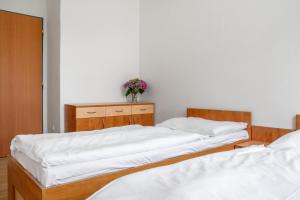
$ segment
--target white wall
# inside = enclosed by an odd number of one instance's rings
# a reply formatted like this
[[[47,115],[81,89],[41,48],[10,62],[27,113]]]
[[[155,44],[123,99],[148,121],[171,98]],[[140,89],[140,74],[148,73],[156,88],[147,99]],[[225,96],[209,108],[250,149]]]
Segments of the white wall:
[[[47,0],[47,18],[48,32],[47,30],[48,38],[48,71],[47,75],[48,79],[48,128],[49,132],[60,132],[60,0]]]
[[[141,76],[149,82],[152,88],[148,98],[156,102],[158,121],[171,117],[184,115],[187,106],[196,107],[253,111],[254,124],[261,125],[293,128],[292,119],[296,113],[300,113],[300,80],[299,76],[300,72],[300,11],[300,1],[296,0],[226,0],[141,0],[141,16],[140,20],[141,30],[140,40],[141,52]]]
[[[124,101],[124,96],[121,85],[128,79],[138,77],[139,73],[139,0],[63,0],[61,3],[61,68],[60,81],[61,89],[60,93],[61,101],[61,130],[63,130],[64,124],[63,117],[64,113],[63,106],[67,103]]]
[[[43,17],[45,18],[47,13],[46,4],[46,0],[0,0],[0,9],[8,11],[10,11],[25,14],[34,16]]]
[[[43,57],[44,55],[43,62],[43,78],[44,84],[43,99],[43,125],[44,131],[47,131],[47,33],[47,17],[46,0],[0,0],[0,10],[4,10],[29,15],[40,17],[44,18],[44,35],[43,48],[44,46],[43,53]]]
[[[300,91],[298,87],[300,80],[298,76],[300,72],[300,42],[299,37],[300,29],[299,12],[300,2],[296,0],[241,0],[139,0],[110,0],[62,0],[60,9],[60,0],[48,0],[48,10],[52,27],[49,31],[49,64],[51,68],[47,70],[47,32],[44,43],[44,81],[47,81],[46,71],[48,71],[49,99],[48,109],[50,109],[48,122],[50,131],[63,130],[63,104],[73,102],[120,101],[124,100],[121,85],[127,79],[140,76],[150,83],[151,89],[145,99],[155,101],[157,105],[157,121],[171,117],[183,115],[187,106],[222,109],[246,110],[253,111],[255,124],[291,128],[293,115],[300,112]],[[0,9],[43,17],[47,17],[46,0],[0,0]],[[45,84],[44,95],[48,90]],[[46,111],[43,118],[46,122]]]

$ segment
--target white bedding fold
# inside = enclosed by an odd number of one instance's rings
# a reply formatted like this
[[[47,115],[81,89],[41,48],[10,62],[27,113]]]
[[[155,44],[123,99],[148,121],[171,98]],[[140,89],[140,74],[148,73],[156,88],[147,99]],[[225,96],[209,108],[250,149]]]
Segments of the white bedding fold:
[[[129,126],[127,127],[110,129],[106,130],[90,132],[73,133],[63,134],[24,135],[20,135],[15,137],[12,142],[11,147],[12,152],[20,151],[33,160],[45,167],[50,166],[55,166],[74,163],[111,158],[128,155],[136,153],[145,152],[161,148],[165,148],[183,144],[207,138],[209,136],[203,136],[199,134],[176,131],[165,128],[153,127]]]
[[[247,131],[242,131],[220,136],[211,137],[203,140],[199,140],[171,147],[158,149],[150,151],[107,159],[96,160],[92,161],[77,163],[55,166],[43,167],[38,163],[28,157],[21,152],[17,151],[14,154],[14,158],[38,180],[44,187],[48,187],[71,182],[103,174],[110,173],[147,164],[161,161],[170,158],[218,147],[236,142],[241,140],[245,140],[249,138]]]
[[[89,198],[89,200],[106,200],[104,199],[117,200],[123,199],[130,200],[150,200],[154,199],[159,200],[197,200],[201,199],[208,200],[276,200],[293,200],[300,199],[300,149],[286,149],[282,150],[267,148],[259,146],[222,153],[214,154],[190,160],[173,165],[153,169],[129,175],[116,180]]]

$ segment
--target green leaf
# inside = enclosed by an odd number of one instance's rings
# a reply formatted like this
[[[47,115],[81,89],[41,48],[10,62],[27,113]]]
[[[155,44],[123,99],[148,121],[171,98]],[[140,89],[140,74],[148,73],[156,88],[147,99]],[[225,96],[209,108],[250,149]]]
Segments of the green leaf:
[[[142,94],[144,93],[144,90],[143,89],[139,89],[139,93]]]
[[[128,96],[132,93],[132,89],[129,88],[126,93],[125,96],[127,97]]]

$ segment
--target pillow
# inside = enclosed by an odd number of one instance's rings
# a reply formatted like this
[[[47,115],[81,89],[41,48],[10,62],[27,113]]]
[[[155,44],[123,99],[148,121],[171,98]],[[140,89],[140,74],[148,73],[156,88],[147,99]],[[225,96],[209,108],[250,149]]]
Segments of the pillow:
[[[283,136],[271,143],[271,144],[267,146],[271,148],[281,149],[292,148],[296,148],[300,149],[300,130],[294,132],[292,132],[288,134]]]
[[[215,136],[224,134],[229,133],[231,133],[243,130],[247,128],[247,123],[239,122],[217,121],[209,120],[201,118],[190,117],[186,118],[187,117],[184,117],[180,118],[173,118],[165,121],[157,125],[159,127],[163,127],[175,130],[179,130],[181,131],[197,133],[206,135],[210,135]]]

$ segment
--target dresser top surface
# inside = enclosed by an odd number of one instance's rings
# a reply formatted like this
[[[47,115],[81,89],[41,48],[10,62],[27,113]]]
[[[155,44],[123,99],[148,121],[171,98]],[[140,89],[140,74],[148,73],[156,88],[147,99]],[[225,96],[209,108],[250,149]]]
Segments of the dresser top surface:
[[[136,105],[154,105],[154,103],[150,102],[140,102],[136,103],[124,102],[110,102],[106,103],[80,103],[70,104],[66,104],[66,106],[83,107],[94,107],[111,106],[119,106]]]

